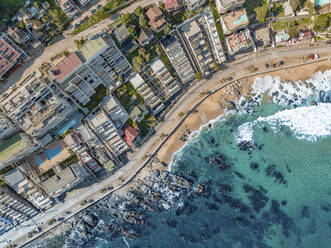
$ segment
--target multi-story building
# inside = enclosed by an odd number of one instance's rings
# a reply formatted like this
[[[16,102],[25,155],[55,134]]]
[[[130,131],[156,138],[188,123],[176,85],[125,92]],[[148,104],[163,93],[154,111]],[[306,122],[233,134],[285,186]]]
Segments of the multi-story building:
[[[200,71],[203,75],[208,76],[214,69],[214,63],[209,47],[208,42],[196,20],[190,20],[181,27],[182,31],[190,50],[193,55],[195,62]]]
[[[29,179],[28,180],[27,174],[28,174],[23,166],[19,166],[19,167],[12,170],[3,176],[3,179],[6,184],[18,194],[22,196],[30,202],[34,206],[41,210],[48,208],[52,203],[52,202],[49,198],[44,196],[39,190],[35,184]]]
[[[206,31],[208,36],[214,57],[217,62],[218,63],[222,63],[226,61],[226,58],[224,54],[222,45],[220,39],[217,29],[215,21],[211,11],[210,7],[206,7],[203,11],[205,28]]]
[[[21,133],[14,136],[3,142],[0,146],[0,169],[4,168],[9,165],[13,163],[17,162],[21,160],[32,153],[40,148],[41,147],[37,144],[33,143],[33,142],[28,135],[24,133]]]
[[[69,16],[71,17],[77,12],[78,8],[76,4],[71,0],[56,0],[57,5]]]
[[[95,88],[102,84],[108,88],[113,89],[120,85],[124,81],[128,79],[132,72],[132,67],[117,47],[112,39],[108,38],[106,43],[104,39],[99,36],[95,36],[91,40],[87,41],[81,49],[75,53],[70,54],[55,66],[52,70],[52,72],[56,80],[65,91],[76,101],[83,105],[87,104],[90,100],[90,98],[95,92]]]
[[[215,0],[218,12],[222,13],[223,14],[229,11],[237,8],[241,8],[245,1],[246,0]]]
[[[17,129],[17,128],[11,120],[1,111],[0,112],[0,140],[1,140],[5,139],[11,136]]]
[[[120,130],[118,130],[108,115],[104,110],[100,110],[100,111],[93,115],[89,116],[88,120],[91,127],[92,127],[93,131],[97,133],[101,139],[105,142],[107,147],[111,149],[112,153],[116,156],[117,156],[128,150],[128,147],[124,141],[122,140]]]
[[[105,97],[104,102],[102,106],[112,121],[115,125],[117,129],[121,128],[129,118],[129,116],[125,109],[124,108],[120,103],[115,96],[109,95]]]
[[[241,9],[241,10],[234,11],[221,16],[221,21],[222,27],[224,34],[228,35],[238,30],[240,30],[246,28],[249,24],[249,19],[248,17],[245,9]]]
[[[149,25],[154,29],[157,31],[159,31],[163,29],[167,24],[167,22],[165,18],[164,19],[162,11],[157,7],[157,6],[153,6],[147,10],[146,14],[150,21],[149,20]]]
[[[230,55],[234,55],[241,52],[246,50],[252,47],[253,43],[252,38],[248,29],[244,29],[236,32],[230,35],[225,37],[227,47]]]
[[[13,227],[26,220],[38,214],[39,211],[29,202],[25,199],[19,195],[7,186],[3,184],[0,187],[0,216],[1,214],[0,221],[1,222],[0,229],[0,234],[1,234],[9,230]]]
[[[166,67],[163,63],[159,58],[155,58],[150,64],[150,66],[152,70],[157,77],[158,79],[161,83],[163,92],[165,93],[165,95],[169,97],[174,95],[175,94],[179,91],[180,91],[180,87],[176,79],[172,77],[172,76]]]
[[[6,76],[18,63],[23,62],[23,57],[25,56],[27,57],[23,50],[18,47],[5,33],[2,33],[0,39],[0,80],[4,79]]]
[[[152,114],[158,114],[165,107],[158,95],[153,91],[151,85],[147,84],[140,74],[136,73],[130,80],[131,83],[136,90],[142,97],[145,101],[145,105],[154,113]]]
[[[179,41],[173,36],[169,36],[167,37],[161,41],[161,44],[164,50],[176,71],[180,79],[183,84],[187,84],[188,83],[195,78],[195,73],[190,63],[188,58],[183,49]]]
[[[54,129],[74,112],[75,108],[68,102],[64,98],[60,98],[44,81],[36,77],[35,74],[30,74],[27,78],[22,81],[19,88],[9,94],[1,103],[4,113],[20,126],[25,132],[34,137],[41,138]]]
[[[30,40],[31,38],[26,32],[21,29],[20,29],[15,26],[13,27],[8,27],[7,32],[8,36],[18,44],[24,44]]]

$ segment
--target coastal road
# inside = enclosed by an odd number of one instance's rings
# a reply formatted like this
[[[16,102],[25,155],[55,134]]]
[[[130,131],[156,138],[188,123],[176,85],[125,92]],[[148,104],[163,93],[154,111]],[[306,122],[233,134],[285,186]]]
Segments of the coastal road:
[[[127,13],[132,13],[137,6],[141,6],[144,7],[153,4],[157,2],[157,0],[142,0],[140,1],[136,1],[127,7],[123,9],[109,18],[104,20],[84,31],[76,35],[72,35],[71,32],[64,32],[62,37],[60,36],[58,41],[50,46],[38,49],[35,54],[31,55],[29,60],[25,64],[20,67],[9,77],[5,83],[0,85],[0,94],[4,93],[7,90],[12,86],[29,75],[31,73],[38,70],[38,69],[43,62],[50,62],[50,58],[66,50],[70,52],[77,50],[77,48],[73,41],[78,40],[101,32],[105,29],[111,24],[117,21],[120,15]]]
[[[24,227],[13,229],[0,236],[0,242],[6,240],[15,240],[37,228],[32,223],[46,223],[49,219],[58,217],[66,211],[71,211],[73,214],[81,209],[80,202],[87,198],[96,200],[102,197],[100,190],[111,185],[116,189],[122,185],[120,177],[126,180],[132,177],[141,167],[143,163],[143,159],[146,153],[151,153],[160,142],[160,134],[163,133],[167,134],[176,126],[179,120],[178,115],[179,112],[185,112],[192,107],[192,98],[196,97],[204,89],[220,86],[219,80],[224,77],[226,78],[232,76],[240,70],[243,70],[254,62],[251,56],[247,56],[232,63],[228,64],[228,69],[219,72],[213,75],[213,79],[197,81],[176,103],[168,112],[165,121],[160,123],[156,128],[156,133],[139,149],[135,152],[133,161],[132,159],[118,171],[103,181],[95,184],[81,191],[77,192],[66,199],[64,203],[60,202],[54,207],[24,223]],[[276,57],[280,59],[283,57],[294,56],[299,56],[306,55],[310,53],[327,53],[331,56],[331,46],[323,45],[315,47],[296,48],[294,47],[289,50],[279,48],[255,54],[255,61],[263,63]],[[47,224],[42,227],[44,232],[49,228]],[[0,247],[4,247],[1,242]]]

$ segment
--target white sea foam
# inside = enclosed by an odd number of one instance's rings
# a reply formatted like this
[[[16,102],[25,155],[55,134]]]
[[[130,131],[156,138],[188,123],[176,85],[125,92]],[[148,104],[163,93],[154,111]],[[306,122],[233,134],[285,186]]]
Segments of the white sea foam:
[[[295,109],[291,109],[278,112],[276,114],[266,117],[260,117],[253,122],[248,122],[241,125],[238,129],[238,133],[236,137],[238,143],[239,142],[244,140],[247,141],[253,141],[253,125],[260,125],[260,127],[263,122],[267,122],[274,131],[277,132],[281,126],[286,126],[290,128],[298,139],[305,139],[311,141],[315,141],[319,138],[329,136],[331,135],[331,103],[321,103],[316,106],[299,107]]]

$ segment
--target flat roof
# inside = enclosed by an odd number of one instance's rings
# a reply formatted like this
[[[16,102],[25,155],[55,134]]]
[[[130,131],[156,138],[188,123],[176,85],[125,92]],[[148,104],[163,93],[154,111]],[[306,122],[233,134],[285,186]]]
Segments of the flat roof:
[[[69,187],[74,185],[70,185],[77,181],[79,181],[78,180],[72,171],[71,167],[67,167],[66,169],[56,172],[58,173],[47,180],[43,182],[42,183],[42,184],[50,194],[62,193],[64,191],[72,187]]]
[[[163,68],[165,68],[165,66],[162,61],[158,58],[156,58],[151,62],[150,66],[154,72],[156,72]]]
[[[66,77],[73,72],[76,68],[82,64],[82,62],[76,53],[71,53],[67,56],[52,69],[52,71],[58,81],[60,81]]]
[[[130,79],[131,84],[135,87],[133,88],[138,88],[140,86],[144,83],[145,83],[143,79],[140,75],[141,74],[137,73]]]
[[[199,26],[195,20],[189,22],[184,25],[183,25],[182,29],[185,34],[189,37],[193,36],[198,33],[202,31],[201,30]]]
[[[86,41],[82,47],[76,52],[80,59],[84,62],[88,61],[93,56],[104,48],[107,47],[107,43],[105,42],[101,36],[96,36],[90,40]]]
[[[233,11],[221,16],[222,19],[225,26],[227,30],[231,32],[236,30],[238,28],[243,26],[247,26],[249,23],[249,19],[248,17],[245,9],[240,9],[242,10]]]
[[[9,158],[25,149],[27,146],[24,140],[20,135],[21,134],[17,134],[4,142],[5,143],[0,144],[0,161],[4,161]]]

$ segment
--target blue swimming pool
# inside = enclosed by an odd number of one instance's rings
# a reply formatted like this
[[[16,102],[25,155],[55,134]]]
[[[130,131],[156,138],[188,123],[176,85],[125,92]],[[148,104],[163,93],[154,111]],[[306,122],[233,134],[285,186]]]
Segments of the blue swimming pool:
[[[248,21],[247,16],[244,14],[242,14],[238,20],[234,21],[233,20],[233,25],[240,25]]]
[[[61,147],[57,147],[52,149],[47,149],[45,150],[45,154],[49,161],[50,160],[51,160],[61,153],[62,150]]]
[[[315,4],[317,7],[322,5],[331,3],[331,0],[315,0]]]
[[[39,156],[38,156],[35,161],[35,162],[37,166],[41,166],[43,163],[43,161],[41,157]]]
[[[56,135],[60,135],[59,136],[65,133],[65,132],[76,124],[76,119],[72,119],[72,120],[66,123],[61,129],[57,130]]]

